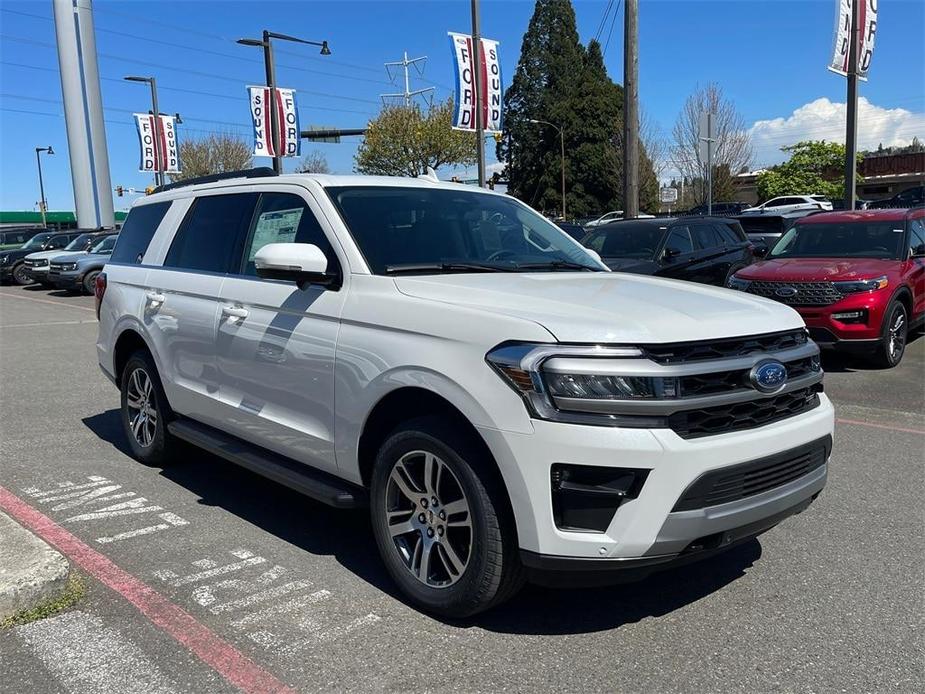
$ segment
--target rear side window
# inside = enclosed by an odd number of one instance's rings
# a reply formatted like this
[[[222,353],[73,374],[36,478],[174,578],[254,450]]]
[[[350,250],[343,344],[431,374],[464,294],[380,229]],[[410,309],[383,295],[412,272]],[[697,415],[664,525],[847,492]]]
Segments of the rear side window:
[[[240,272],[245,275],[256,276],[255,255],[262,247],[270,243],[301,243],[317,245],[325,254],[331,271],[338,263],[332,248],[317,219],[304,200],[296,195],[287,193],[267,193],[261,195],[254,221],[244,247],[243,262]]]
[[[110,263],[140,264],[152,238],[170,206],[171,201],[138,206],[133,208],[129,213],[124,223],[111,257]]]
[[[719,235],[714,229],[713,225],[701,224],[697,224],[692,227],[693,235],[697,249],[711,249],[721,247],[723,242]]]
[[[236,260],[239,256],[240,245],[251,222],[258,197],[258,193],[239,193],[224,195],[207,196],[196,199],[176,234],[164,262],[164,266],[208,272],[225,273],[236,271]]]
[[[733,225],[721,224],[714,224],[714,228],[721,237],[725,244],[730,245],[736,245],[744,241],[744,235],[737,231]]]
[[[687,226],[677,226],[671,228],[670,232],[665,244],[665,248],[670,248],[681,253],[691,253],[693,250],[693,246],[690,232]]]

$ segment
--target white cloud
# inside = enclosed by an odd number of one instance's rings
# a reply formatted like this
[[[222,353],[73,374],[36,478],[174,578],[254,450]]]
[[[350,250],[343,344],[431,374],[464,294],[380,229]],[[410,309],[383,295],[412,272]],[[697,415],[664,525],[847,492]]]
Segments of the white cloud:
[[[846,103],[831,102],[828,98],[819,98],[798,108],[790,116],[758,121],[749,129],[754,150],[754,164],[759,167],[781,162],[787,158],[786,154],[780,151],[780,147],[809,139],[845,142]],[[866,98],[860,97],[858,107],[858,149],[875,149],[881,142],[884,147],[908,145],[915,135],[925,141],[925,113],[916,113],[900,108],[883,108],[870,103]]]

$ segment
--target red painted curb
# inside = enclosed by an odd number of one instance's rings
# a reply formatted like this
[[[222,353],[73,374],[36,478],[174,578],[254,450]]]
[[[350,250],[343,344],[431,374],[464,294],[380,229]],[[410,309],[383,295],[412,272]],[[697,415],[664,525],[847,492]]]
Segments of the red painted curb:
[[[296,692],[194,618],[194,617],[140,580],[119,567],[106,557],[4,488],[0,485],[0,507],[59,551],[89,574],[122,596],[138,609],[147,619],[185,647],[234,686],[247,693],[260,694],[271,693],[288,694]]]

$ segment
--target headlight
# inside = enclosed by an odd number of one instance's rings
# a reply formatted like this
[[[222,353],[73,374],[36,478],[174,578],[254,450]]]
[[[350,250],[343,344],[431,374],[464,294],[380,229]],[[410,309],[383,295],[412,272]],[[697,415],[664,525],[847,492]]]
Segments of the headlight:
[[[9,257],[8,255],[0,255],[0,265],[3,265],[7,264]]]
[[[489,364],[522,397],[531,413],[538,418],[579,423],[630,426],[652,426],[658,417],[623,416],[618,411],[622,405],[631,407],[635,403],[677,398],[677,378],[632,373],[649,361],[637,359],[644,354],[636,347],[609,347],[531,344],[509,344],[492,350],[486,357]]]
[[[888,287],[888,277],[885,275],[878,278],[852,281],[837,281],[833,283],[836,289],[843,294],[848,294],[881,289]]]
[[[77,263],[66,263],[61,265],[60,266],[60,271],[73,271],[77,269]]]
[[[728,279],[727,284],[728,287],[734,289],[742,291],[746,291],[749,286],[750,286],[751,282],[737,277],[734,275]]]

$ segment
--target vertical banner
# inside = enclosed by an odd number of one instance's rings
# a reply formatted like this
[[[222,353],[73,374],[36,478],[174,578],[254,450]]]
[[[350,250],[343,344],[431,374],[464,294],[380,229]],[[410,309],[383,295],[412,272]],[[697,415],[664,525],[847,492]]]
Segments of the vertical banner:
[[[155,129],[155,117],[147,113],[135,113],[136,128],[139,139],[140,153],[139,172],[150,172],[181,173],[181,167],[175,121],[173,116],[160,115],[158,129]]]
[[[877,27],[878,0],[836,0],[836,22],[832,57],[828,69],[838,74],[847,75],[848,68],[850,40],[852,28],[852,2],[860,2],[860,25],[863,29],[859,37],[858,54],[858,75],[860,79],[866,80],[872,57]]]
[[[264,156],[299,157],[301,150],[300,128],[295,93],[295,89],[275,88],[272,106],[269,87],[261,86],[247,86],[254,130],[254,156]],[[272,130],[270,118],[275,118],[279,134],[279,155],[274,152],[271,134]]]
[[[473,59],[472,39],[470,35],[449,32],[454,62],[456,90],[454,106],[453,129],[473,131],[476,129],[475,116],[475,79]],[[481,95],[482,123],[485,131],[491,133],[503,131],[503,111],[502,106],[503,88],[497,41],[481,38],[480,43],[480,63],[481,79],[485,93]]]

